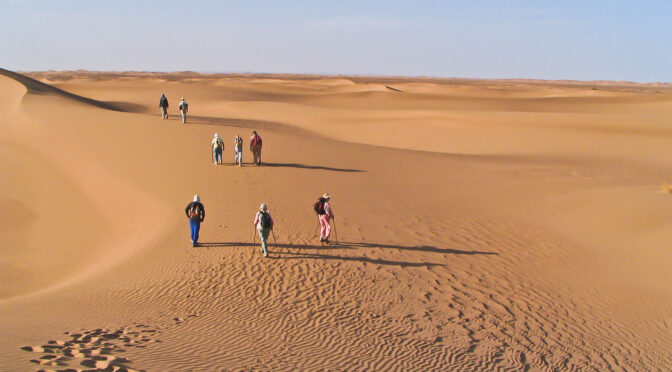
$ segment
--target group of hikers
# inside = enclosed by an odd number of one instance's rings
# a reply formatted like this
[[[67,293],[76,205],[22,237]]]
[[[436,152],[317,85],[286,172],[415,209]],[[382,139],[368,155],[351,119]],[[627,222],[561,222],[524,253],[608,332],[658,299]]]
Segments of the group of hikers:
[[[316,213],[319,224],[320,240],[321,244],[330,244],[329,239],[331,235],[331,221],[335,221],[335,217],[332,209],[330,205],[331,196],[328,194],[323,194],[314,204],[313,208]],[[268,257],[268,245],[267,243],[269,235],[273,233],[274,222],[266,204],[262,203],[254,218],[253,225],[256,232],[260,239],[261,247],[261,252],[264,257]],[[198,242],[201,222],[205,220],[205,209],[200,199],[199,195],[194,195],[193,201],[188,204],[185,209],[185,213],[189,220],[191,241],[193,247],[198,246]]]
[[[168,111],[169,103],[167,97],[163,93],[160,98],[159,105],[161,112],[162,117],[164,120],[168,119]],[[182,118],[182,122],[186,124],[186,117],[188,110],[188,105],[183,96],[178,106]]]
[[[253,131],[250,140],[250,150],[253,156],[253,160],[254,164],[261,166],[262,137],[255,131]],[[218,133],[215,133],[213,140],[211,141],[213,157],[213,161],[215,165],[222,164],[222,155],[225,147],[223,142]],[[234,163],[242,167],[243,140],[238,133],[234,138]],[[168,119],[168,111],[169,103],[167,98],[163,92],[158,103],[161,110],[161,115],[164,120]],[[188,108],[188,105],[184,97],[182,97],[178,107],[182,117],[182,122],[186,124]]]
[[[250,150],[253,155],[253,163],[261,167],[261,162],[262,140],[260,135],[255,131],[253,131],[250,140]],[[224,142],[217,132],[215,134],[211,142],[212,147],[213,159],[214,164],[217,165],[222,164],[222,155],[225,147]],[[243,149],[243,140],[238,133],[234,138],[234,163],[242,167],[243,159],[242,155]]]
[[[328,194],[324,194],[314,203],[313,208],[316,214],[319,225],[320,240],[321,244],[329,244],[329,238],[331,234],[331,222],[335,217],[329,202],[332,197]],[[273,233],[274,223],[266,204],[262,203],[258,211],[255,215],[253,224],[260,239],[262,253],[264,257],[268,257],[267,242],[269,235]],[[186,206],[185,213],[189,220],[191,241],[193,247],[198,246],[198,242],[201,222],[205,220],[205,209],[198,195],[194,195],[193,201]],[[254,164],[261,166],[262,137],[254,130],[250,138],[250,151],[252,152]],[[214,165],[222,164],[222,159],[224,148],[224,142],[217,132],[211,142]],[[234,163],[242,166],[243,139],[238,133],[234,138]],[[168,119],[168,111],[169,104],[165,94],[162,94],[159,103],[162,119]],[[183,96],[178,107],[182,116],[182,122],[186,124],[186,116],[188,109],[188,105]]]

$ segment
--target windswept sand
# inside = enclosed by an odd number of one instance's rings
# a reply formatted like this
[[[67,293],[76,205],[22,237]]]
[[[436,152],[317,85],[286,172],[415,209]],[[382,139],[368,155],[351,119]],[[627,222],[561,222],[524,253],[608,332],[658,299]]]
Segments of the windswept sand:
[[[660,186],[672,180],[672,86],[657,84],[452,80],[312,76],[57,72],[29,74],[35,81],[0,69],[0,205],[4,211],[0,228],[0,371],[130,368],[151,371],[224,370],[637,370],[669,370],[672,365],[672,196]],[[332,193],[339,244],[320,249],[312,203],[323,192]],[[254,128],[264,137],[263,166],[233,167],[232,139],[238,132],[246,139]],[[260,202],[266,202],[277,224],[270,259],[264,259],[253,241],[252,220]],[[208,212],[201,233],[202,247],[191,248],[183,209],[197,192]],[[215,131],[225,139],[224,166],[212,165],[209,144]],[[183,95],[190,104],[190,122],[184,126],[177,118],[177,104]],[[161,120],[156,106],[163,91],[171,101],[170,120]],[[245,144],[244,161],[252,160]]]

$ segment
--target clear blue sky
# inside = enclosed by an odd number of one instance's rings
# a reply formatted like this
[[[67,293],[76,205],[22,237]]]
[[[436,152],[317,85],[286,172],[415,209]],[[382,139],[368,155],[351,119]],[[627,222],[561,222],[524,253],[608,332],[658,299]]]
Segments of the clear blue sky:
[[[273,72],[429,76],[487,78],[528,78],[589,80],[672,81],[672,1],[593,1],[589,0],[525,1],[506,0],[436,1],[358,0],[237,1],[25,0],[0,0],[0,67],[16,70],[65,69],[230,72]]]

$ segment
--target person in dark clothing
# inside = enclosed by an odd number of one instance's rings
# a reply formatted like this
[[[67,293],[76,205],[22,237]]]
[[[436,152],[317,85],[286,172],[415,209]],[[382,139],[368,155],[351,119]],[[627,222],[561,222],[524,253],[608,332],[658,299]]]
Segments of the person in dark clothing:
[[[169,106],[169,104],[167,99],[164,94],[163,93],[160,99],[159,106],[161,108],[162,118],[164,119],[168,119],[168,115],[167,110]]]
[[[200,223],[204,221],[205,215],[205,210],[203,205],[200,201],[200,197],[198,195],[194,195],[193,202],[190,202],[185,209],[185,213],[189,219],[191,235],[192,246],[196,247],[198,245],[198,241],[200,228]]]

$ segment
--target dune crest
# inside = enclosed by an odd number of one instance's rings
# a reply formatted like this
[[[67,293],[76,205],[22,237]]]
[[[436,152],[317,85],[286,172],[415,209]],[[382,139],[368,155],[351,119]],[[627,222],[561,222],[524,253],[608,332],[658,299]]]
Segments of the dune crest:
[[[135,104],[122,102],[104,102],[81,96],[65,91],[53,86],[36,80],[24,75],[15,72],[0,68],[0,74],[10,78],[24,85],[28,93],[33,94],[48,94],[60,96],[65,98],[99,107],[104,109],[123,112],[141,112],[145,110],[143,106]]]

